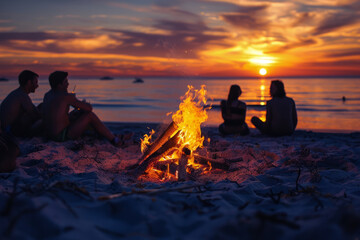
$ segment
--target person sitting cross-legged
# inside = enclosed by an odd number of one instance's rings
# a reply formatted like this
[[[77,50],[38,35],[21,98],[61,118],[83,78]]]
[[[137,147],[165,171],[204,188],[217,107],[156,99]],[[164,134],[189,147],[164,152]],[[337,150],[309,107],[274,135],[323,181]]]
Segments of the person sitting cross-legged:
[[[86,130],[90,127],[94,129],[99,134],[106,138],[115,146],[123,146],[125,140],[131,138],[131,134],[115,136],[102,122],[95,113],[93,113],[91,104],[77,99],[74,93],[68,93],[68,88],[69,84],[68,79],[68,73],[63,71],[55,71],[49,75],[49,81],[51,88],[45,95],[43,101],[43,120],[46,134],[50,139],[60,142],[81,137]],[[70,106],[74,107],[77,112],[76,116],[73,114],[69,114]]]
[[[242,93],[241,89],[239,85],[232,85],[230,88],[227,100],[221,100],[221,110],[224,121],[219,127],[220,133],[224,135],[235,134],[239,134],[243,136],[249,134],[249,130],[248,126],[245,121],[246,115],[246,111],[247,107],[245,102],[243,102],[238,99]]]
[[[292,98],[287,97],[286,94],[283,82],[279,80],[272,80],[270,87],[270,94],[272,98],[271,100],[267,101],[266,108],[266,121],[264,122],[259,118],[255,116],[251,119],[252,124],[258,129],[259,129],[262,134],[266,134],[272,136],[284,136],[293,134],[297,125],[298,120],[295,102]]]

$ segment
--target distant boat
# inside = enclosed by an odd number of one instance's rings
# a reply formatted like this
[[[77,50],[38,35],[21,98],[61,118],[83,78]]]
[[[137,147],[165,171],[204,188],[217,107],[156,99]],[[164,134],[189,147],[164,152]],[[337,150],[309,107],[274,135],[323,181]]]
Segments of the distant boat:
[[[8,81],[10,80],[4,77],[0,77],[0,81]]]
[[[132,82],[135,83],[144,83],[144,80],[140,78],[134,78],[136,79]]]
[[[101,77],[100,80],[112,80],[115,79],[109,76],[103,76],[105,77]]]

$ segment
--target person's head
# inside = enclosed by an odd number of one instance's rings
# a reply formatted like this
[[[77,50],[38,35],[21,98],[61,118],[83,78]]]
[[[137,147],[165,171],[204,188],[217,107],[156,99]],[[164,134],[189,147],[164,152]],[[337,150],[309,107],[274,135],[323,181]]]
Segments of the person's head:
[[[61,71],[55,71],[49,75],[49,81],[51,88],[51,89],[55,89],[60,88],[66,90],[69,84],[68,83],[68,77],[67,79],[68,74],[67,72]]]
[[[240,86],[238,85],[231,85],[228,96],[228,101],[230,102],[238,99],[240,96],[242,92]]]
[[[271,82],[270,89],[270,95],[273,97],[285,97],[286,95],[286,94],[283,82],[280,80],[274,80]]]
[[[32,71],[28,70],[24,70],[19,74],[18,79],[21,88],[26,88],[28,92],[35,92],[35,90],[38,86],[38,79],[39,75],[36,73]]]

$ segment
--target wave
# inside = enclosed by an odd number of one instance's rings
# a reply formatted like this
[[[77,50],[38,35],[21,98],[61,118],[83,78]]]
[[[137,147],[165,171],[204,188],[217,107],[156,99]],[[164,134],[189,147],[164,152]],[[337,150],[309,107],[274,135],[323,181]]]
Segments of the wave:
[[[104,104],[96,103],[91,105],[96,108],[135,108],[156,109],[160,109],[162,108],[157,106],[151,105],[133,104]]]
[[[248,104],[246,105],[248,109],[265,109],[266,107],[265,105],[255,104]],[[213,109],[219,109],[220,111],[221,107],[220,104],[216,104],[214,105],[207,105],[204,107],[211,107]]]
[[[360,109],[326,109],[310,108],[297,108],[297,111],[314,112],[360,112]]]
[[[323,100],[334,101],[343,101],[343,99],[341,98],[323,98]],[[346,103],[348,101],[360,101],[360,98],[348,98],[345,96],[346,100],[345,98]]]
[[[297,111],[312,112],[360,112],[360,109],[343,109],[335,108],[337,109],[325,108],[319,108],[311,107],[309,108],[305,107],[301,107],[297,106]],[[255,105],[247,105],[247,109],[250,110],[256,110],[261,111],[266,110],[266,106],[264,105],[259,105],[253,104]],[[219,105],[208,105],[205,107],[211,107],[211,109],[219,111],[221,110],[221,106]],[[330,106],[320,106],[323,107],[332,107]],[[309,106],[311,105],[307,105],[305,106]]]

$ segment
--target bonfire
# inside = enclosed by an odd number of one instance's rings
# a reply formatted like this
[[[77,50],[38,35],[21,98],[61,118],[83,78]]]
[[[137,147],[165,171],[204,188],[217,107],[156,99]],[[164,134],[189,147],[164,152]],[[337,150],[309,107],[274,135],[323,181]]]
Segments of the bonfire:
[[[188,86],[188,90],[181,99],[179,110],[172,115],[172,121],[164,132],[153,142],[152,139],[156,132],[153,129],[149,134],[145,134],[141,142],[141,150],[143,154],[139,160],[135,173],[139,176],[146,174],[151,177],[157,178],[163,180],[169,179],[172,180],[186,180],[200,174],[204,174],[210,171],[214,163],[217,167],[224,168],[224,165],[215,160],[200,155],[195,152],[199,149],[203,147],[204,137],[201,133],[201,124],[205,122],[208,118],[207,111],[211,108],[206,106],[207,100],[205,86],[203,85],[199,91],[192,86]]]

